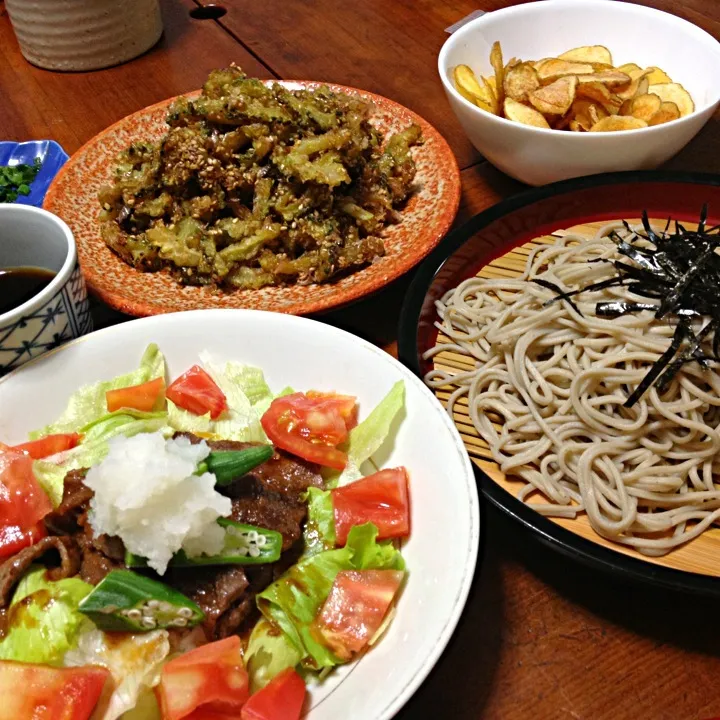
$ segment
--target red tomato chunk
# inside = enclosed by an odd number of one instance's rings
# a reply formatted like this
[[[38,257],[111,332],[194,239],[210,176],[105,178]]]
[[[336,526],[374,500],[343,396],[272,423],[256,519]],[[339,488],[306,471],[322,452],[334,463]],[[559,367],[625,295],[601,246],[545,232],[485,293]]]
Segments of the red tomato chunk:
[[[353,654],[363,649],[379,630],[390,606],[402,582],[404,574],[402,571],[386,570],[365,570],[363,571],[340,571],[336,577],[328,597],[315,623],[318,630],[331,650],[342,660],[350,660]]]
[[[241,715],[241,720],[296,720],[300,718],[306,693],[305,683],[293,668],[288,668],[280,673],[263,688],[252,695],[243,708]]]
[[[197,415],[204,415],[208,413],[213,420],[217,419],[227,408],[227,401],[225,395],[208,373],[199,366],[195,365],[171,383],[166,392],[166,397],[179,407]]]
[[[277,446],[307,461],[340,470],[344,469],[347,463],[347,454],[336,448],[347,439],[348,432],[356,422],[356,401],[354,397],[311,391],[306,394],[296,393],[275,399],[261,419],[261,423],[269,439]]]
[[[48,497],[35,478],[32,468],[33,460],[31,456],[0,445],[0,557],[11,555],[30,545],[44,535],[44,529],[39,524],[44,517],[53,510]]]
[[[13,447],[14,450],[25,453],[34,459],[41,459],[76,447],[82,439],[81,435],[77,433],[59,434],[49,435],[34,441],[27,442]]]
[[[101,694],[109,673],[108,669],[92,666],[73,668],[59,668],[8,661],[0,661],[0,720],[86,720],[90,717]]]
[[[240,638],[236,635],[204,645],[173,659],[164,666],[156,692],[164,720],[222,720],[233,717],[237,720],[242,706],[249,696],[248,677],[242,661]]]
[[[383,470],[332,491],[336,535],[338,545],[344,545],[352,527],[370,522],[376,525],[379,531],[378,539],[385,539],[407,536],[410,531],[410,510],[407,472],[404,467]]]

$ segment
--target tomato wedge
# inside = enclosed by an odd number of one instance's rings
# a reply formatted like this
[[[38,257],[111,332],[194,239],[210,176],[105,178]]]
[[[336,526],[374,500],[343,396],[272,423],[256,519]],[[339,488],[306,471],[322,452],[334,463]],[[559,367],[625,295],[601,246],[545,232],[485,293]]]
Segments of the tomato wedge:
[[[50,500],[37,481],[32,470],[33,458],[29,455],[0,445],[0,557],[4,557],[12,554],[36,541],[45,531],[37,525],[53,509]]]
[[[60,668],[9,661],[0,661],[0,696],[2,700],[0,707],[0,720],[87,720],[91,715],[109,675],[109,671],[101,667],[89,666],[74,668]]]
[[[275,399],[261,419],[262,426],[271,441],[277,446],[297,456],[314,463],[340,470],[344,469],[347,463],[347,455],[336,447],[347,439],[348,431],[356,421],[356,401],[354,397],[312,391],[307,394],[296,393]]]
[[[27,454],[34,459],[41,459],[76,447],[82,439],[82,435],[75,433],[59,434],[48,435],[37,440],[13,446],[13,449]]]
[[[293,668],[287,668],[270,681],[265,687],[252,695],[242,709],[241,720],[296,720],[300,718],[306,693],[306,688],[303,680]]]
[[[249,696],[248,677],[242,661],[240,637],[232,636],[225,639],[204,645],[173,659],[164,666],[156,692],[164,720],[179,720],[186,718],[193,720],[222,720],[226,717],[238,717],[242,706]]]
[[[307,398],[318,401],[323,401],[323,406],[327,409],[331,408],[337,411],[343,420],[348,431],[357,425],[358,415],[358,407],[356,397],[334,393],[328,393],[312,390],[306,393]]]
[[[370,522],[377,526],[379,532],[378,539],[384,539],[407,536],[410,530],[410,514],[407,470],[403,467],[383,470],[347,485],[332,490],[336,536],[339,545],[345,545],[350,528]]]
[[[342,660],[349,660],[353,654],[361,651],[379,630],[390,606],[402,582],[404,574],[402,571],[386,570],[365,570],[363,571],[342,571],[337,574],[330,592],[315,622],[316,627],[330,649]]]
[[[208,413],[213,420],[218,418],[227,408],[227,401],[225,395],[208,373],[199,366],[195,365],[171,383],[166,392],[166,397],[179,407],[197,415],[204,415]]]
[[[133,386],[106,391],[106,401],[108,412],[114,412],[123,408],[134,409],[140,411],[149,412],[154,409],[158,400],[165,388],[164,378],[160,377],[145,383]]]
[[[23,529],[19,526],[15,525],[7,525],[0,528],[0,557],[7,557],[15,554],[24,548],[32,546],[47,535],[44,523],[40,522],[33,527]]]

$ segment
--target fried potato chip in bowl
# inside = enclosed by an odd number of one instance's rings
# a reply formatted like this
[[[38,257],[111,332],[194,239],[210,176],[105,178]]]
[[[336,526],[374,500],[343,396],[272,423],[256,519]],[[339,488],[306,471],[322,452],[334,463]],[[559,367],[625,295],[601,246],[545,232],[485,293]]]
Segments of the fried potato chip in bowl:
[[[656,168],[679,152],[701,130],[720,102],[720,43],[704,30],[676,16],[644,6],[604,0],[541,0],[490,12],[463,25],[449,37],[439,53],[438,70],[451,107],[474,146],[500,170],[521,181],[536,186],[570,178],[606,172]]]

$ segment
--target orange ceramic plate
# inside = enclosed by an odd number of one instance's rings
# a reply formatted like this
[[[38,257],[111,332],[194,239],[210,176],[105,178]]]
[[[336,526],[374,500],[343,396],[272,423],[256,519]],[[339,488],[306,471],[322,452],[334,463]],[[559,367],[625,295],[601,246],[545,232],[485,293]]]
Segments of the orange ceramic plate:
[[[210,308],[246,308],[296,314],[307,314],[340,306],[377,290],[409,270],[433,249],[449,229],[458,208],[460,193],[459,170],[453,153],[438,131],[409,109],[378,95],[348,87],[328,84],[331,89],[357,95],[373,103],[375,109],[371,122],[384,133],[397,132],[413,122],[421,126],[425,143],[412,151],[417,165],[416,190],[402,211],[400,223],[387,227],[383,235],[387,254],[367,267],[334,283],[263,288],[258,290],[216,291],[208,288],[181,286],[165,272],[143,273],[128,266],[106,246],[101,237],[97,217],[99,210],[97,195],[101,186],[110,182],[114,158],[134,141],[158,141],[167,131],[165,117],[172,98],[139,111],[119,121],[89,141],[72,156],[52,183],[43,206],[66,221],[74,233],[80,265],[90,290],[104,302],[123,312],[138,316]],[[301,81],[283,81],[289,89],[314,89],[323,83]]]

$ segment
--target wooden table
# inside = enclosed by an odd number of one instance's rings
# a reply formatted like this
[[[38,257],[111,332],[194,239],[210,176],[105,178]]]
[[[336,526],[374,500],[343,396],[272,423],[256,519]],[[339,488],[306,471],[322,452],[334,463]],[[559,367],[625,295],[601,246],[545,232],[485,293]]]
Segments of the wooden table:
[[[717,602],[624,583],[590,570],[551,551],[491,507],[483,507],[483,545],[474,588],[452,642],[428,680],[400,714],[401,718],[507,719],[646,720],[700,720],[720,715],[720,622]],[[21,56],[0,0],[0,139],[53,138],[71,152],[107,125],[148,104],[199,87],[210,69],[235,62],[256,76],[325,80],[360,87],[391,97],[423,115],[447,137],[462,169],[463,194],[458,223],[523,187],[490,167],[469,144],[446,103],[436,71],[437,53],[446,36],[444,29],[477,8],[489,11],[514,3],[503,0],[376,0],[292,2],[287,0],[223,0],[228,13],[218,21],[190,19],[189,11],[198,5],[191,0],[162,0],[165,34],[157,46],[137,60],[115,68],[84,74],[56,74],[31,67]],[[399,308],[410,277],[405,277],[374,297],[321,319],[356,332],[393,352]],[[720,118],[716,117],[668,167],[720,173]],[[642,0],[642,4],[677,12],[720,38],[720,4],[715,0]],[[96,323],[107,324],[127,319],[97,307]]]

